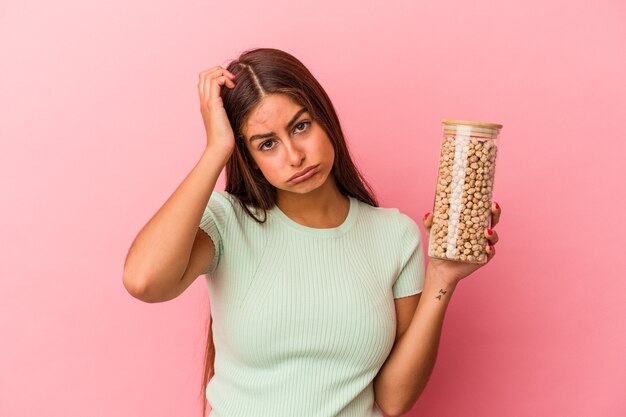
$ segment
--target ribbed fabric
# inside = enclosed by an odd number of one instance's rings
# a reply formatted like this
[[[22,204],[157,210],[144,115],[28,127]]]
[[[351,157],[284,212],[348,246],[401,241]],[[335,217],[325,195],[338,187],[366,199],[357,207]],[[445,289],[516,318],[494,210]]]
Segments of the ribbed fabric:
[[[211,410],[210,417],[382,417],[382,413],[374,401],[373,380],[391,351],[396,333],[395,299],[422,292],[425,271],[423,250],[419,228],[411,218],[394,208],[376,208],[351,197],[349,215],[339,227],[327,229],[310,228],[293,221],[276,206],[269,211],[266,224],[258,224],[241,207],[235,197],[224,191],[213,191],[199,226],[212,238],[216,247],[216,257],[205,272],[211,306],[213,338],[216,352],[215,373],[207,387],[206,394]]]

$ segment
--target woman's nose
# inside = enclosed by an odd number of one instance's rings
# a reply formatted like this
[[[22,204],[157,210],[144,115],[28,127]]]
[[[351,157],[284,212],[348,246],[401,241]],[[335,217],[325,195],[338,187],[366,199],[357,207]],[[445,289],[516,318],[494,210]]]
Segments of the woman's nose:
[[[300,165],[301,162],[304,158],[304,152],[298,147],[293,144],[293,142],[290,142],[287,146],[288,160],[290,164],[295,165]]]

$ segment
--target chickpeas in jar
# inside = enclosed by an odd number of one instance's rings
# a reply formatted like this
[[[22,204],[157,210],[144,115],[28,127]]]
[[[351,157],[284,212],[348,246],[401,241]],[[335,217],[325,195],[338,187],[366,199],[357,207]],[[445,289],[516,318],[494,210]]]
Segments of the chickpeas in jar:
[[[501,124],[487,123],[459,120],[443,120],[442,125],[442,139],[437,181],[433,212],[433,223],[430,231],[428,257],[471,263],[485,263],[487,259],[486,249],[488,241],[484,234],[484,230],[491,227],[490,222],[491,217],[490,208],[493,188],[497,150],[497,139]]]

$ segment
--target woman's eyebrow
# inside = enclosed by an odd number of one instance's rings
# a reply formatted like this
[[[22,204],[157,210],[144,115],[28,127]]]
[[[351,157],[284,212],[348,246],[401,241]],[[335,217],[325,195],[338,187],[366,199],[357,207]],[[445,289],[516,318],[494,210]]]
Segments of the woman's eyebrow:
[[[293,125],[300,116],[305,112],[307,112],[307,108],[301,108],[292,118],[288,123],[286,126],[286,129],[289,129],[291,125]],[[275,135],[275,132],[271,132],[264,134],[254,135],[248,140],[251,144],[254,140],[266,138]]]

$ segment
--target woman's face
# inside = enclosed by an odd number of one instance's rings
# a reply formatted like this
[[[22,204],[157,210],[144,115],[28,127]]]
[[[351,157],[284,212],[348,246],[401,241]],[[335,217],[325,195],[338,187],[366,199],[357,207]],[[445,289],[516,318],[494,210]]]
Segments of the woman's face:
[[[242,131],[249,151],[255,163],[269,183],[279,190],[302,194],[307,193],[323,185],[331,173],[335,156],[332,144],[324,129],[313,119],[306,109],[287,96],[280,94],[272,94],[265,97],[261,103],[252,111]],[[314,173],[302,181],[294,181],[290,180],[295,174],[312,166]]]

